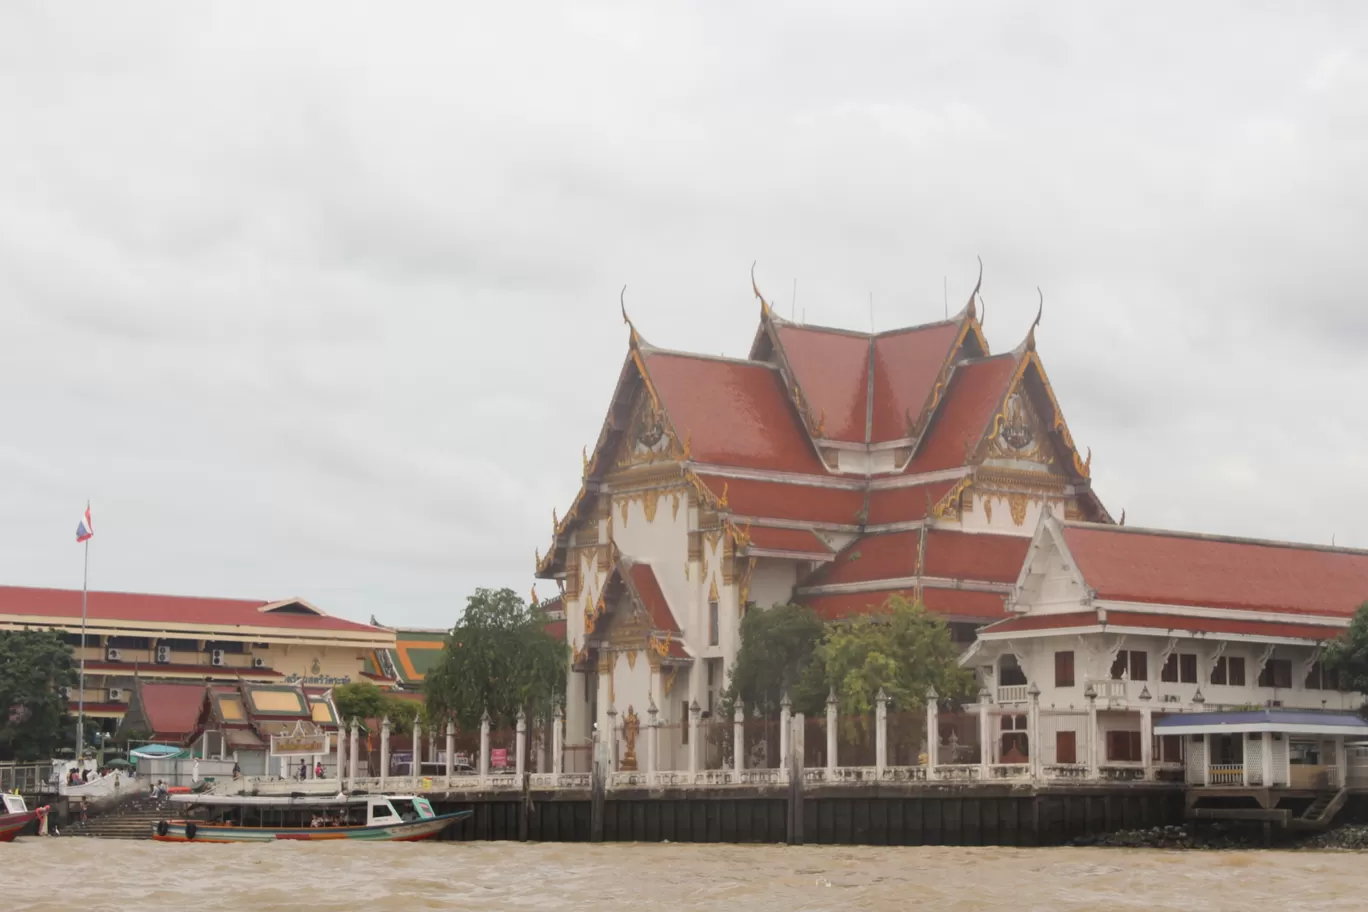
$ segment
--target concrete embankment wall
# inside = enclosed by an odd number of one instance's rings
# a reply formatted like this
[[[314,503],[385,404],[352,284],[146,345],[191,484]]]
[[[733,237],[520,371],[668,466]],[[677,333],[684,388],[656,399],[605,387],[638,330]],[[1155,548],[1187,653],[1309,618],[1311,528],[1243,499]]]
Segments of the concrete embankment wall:
[[[791,798],[782,790],[753,790],[684,795],[670,792],[621,794],[604,799],[598,811],[589,793],[543,798],[533,792],[525,802],[502,795],[472,800],[435,801],[439,811],[471,809],[474,817],[448,830],[443,839],[591,842],[597,833],[602,841],[784,843],[863,845],[991,845],[1014,846],[1059,845],[1077,838],[1117,831],[1184,823],[1182,788],[1061,790],[992,789],[926,790],[879,793],[869,789],[810,792],[798,798],[799,821],[790,817]]]

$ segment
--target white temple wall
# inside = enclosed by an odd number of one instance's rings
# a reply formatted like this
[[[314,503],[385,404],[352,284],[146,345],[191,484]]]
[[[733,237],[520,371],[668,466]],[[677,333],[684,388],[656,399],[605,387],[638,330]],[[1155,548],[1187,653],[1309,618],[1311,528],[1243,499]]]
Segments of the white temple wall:
[[[1013,515],[1007,495],[989,494],[972,497],[972,509],[961,511],[960,528],[966,532],[985,532],[1026,536],[1033,535],[1044,512],[1044,507],[1047,502],[1056,515],[1063,515],[1065,502],[1063,498],[1050,500],[1037,499],[1025,501],[1025,511],[1019,524]]]
[[[681,489],[670,492],[647,492],[614,496],[613,501],[613,541],[626,558],[650,564],[665,596],[687,640],[692,644],[696,628],[691,625],[692,605],[697,596],[697,587],[685,573],[689,524],[688,494]],[[653,515],[648,519],[647,497],[654,497]]]
[[[750,581],[749,600],[753,602],[758,609],[768,609],[778,604],[785,604],[791,601],[794,588],[797,584],[797,561],[777,558],[762,558],[758,560]]]

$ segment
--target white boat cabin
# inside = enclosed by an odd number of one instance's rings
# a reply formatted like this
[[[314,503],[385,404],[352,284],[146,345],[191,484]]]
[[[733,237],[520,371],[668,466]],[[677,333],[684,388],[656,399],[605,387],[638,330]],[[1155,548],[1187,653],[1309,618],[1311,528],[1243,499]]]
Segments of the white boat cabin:
[[[27,813],[28,810],[24,798],[16,794],[3,794],[3,809],[5,815]]]

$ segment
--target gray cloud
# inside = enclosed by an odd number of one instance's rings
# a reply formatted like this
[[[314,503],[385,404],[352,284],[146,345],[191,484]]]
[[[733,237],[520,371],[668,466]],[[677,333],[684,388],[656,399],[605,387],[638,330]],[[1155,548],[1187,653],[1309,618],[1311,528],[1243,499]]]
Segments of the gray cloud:
[[[815,322],[860,328],[882,328],[937,319],[962,303],[983,255],[990,341],[1000,351],[1021,341],[1044,288],[1040,349],[1077,441],[1093,448],[1096,488],[1133,523],[1368,545],[1363,440],[1355,392],[1364,387],[1368,267],[1357,249],[1368,219],[1367,15],[1354,3],[1325,3],[1292,11],[1252,4],[815,4],[705,3],[665,10],[620,3],[522,6],[306,4],[213,6],[166,2],[66,11],[45,3],[11,4],[0,12],[0,339],[0,469],[4,470],[0,578],[17,584],[77,585],[80,565],[69,531],[86,496],[94,499],[99,525],[91,576],[97,587],[272,597],[298,593],[346,615],[442,625],[476,585],[529,586],[532,550],[547,547],[551,506],[565,510],[580,481],[579,448],[595,439],[625,351],[617,288],[648,339],[673,348],[744,354],[756,327],[749,264],[779,308]]]

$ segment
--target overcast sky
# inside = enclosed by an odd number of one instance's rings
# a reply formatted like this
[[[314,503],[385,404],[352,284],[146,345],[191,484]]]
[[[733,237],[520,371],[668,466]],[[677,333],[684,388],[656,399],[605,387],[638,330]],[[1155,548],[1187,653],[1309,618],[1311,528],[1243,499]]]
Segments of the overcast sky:
[[[1078,444],[1092,447],[1095,486],[1111,511],[1137,524],[1368,547],[1367,383],[1368,8],[1361,4],[919,3],[274,3],[58,4],[37,0],[0,6],[0,584],[80,587],[81,555],[73,530],[88,497],[95,509],[91,588],[264,598],[301,596],[338,615],[446,627],[475,586],[531,587],[534,549],[548,546],[552,506],[564,513],[579,484],[581,447],[596,439],[626,347],[617,291],[646,339],[664,347],[744,356],[758,321],[748,268],[782,310],[816,323],[862,329],[883,328],[938,319],[962,305],[983,256],[987,335],[996,352],[1018,344],[1045,292],[1039,347]]]

